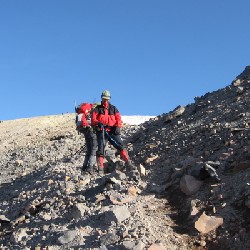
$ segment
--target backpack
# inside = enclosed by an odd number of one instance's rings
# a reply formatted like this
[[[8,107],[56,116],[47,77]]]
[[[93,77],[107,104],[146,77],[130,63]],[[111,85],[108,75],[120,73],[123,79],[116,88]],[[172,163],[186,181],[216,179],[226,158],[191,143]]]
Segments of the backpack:
[[[76,114],[76,119],[75,121],[77,129],[80,129],[85,127],[89,127],[91,123],[91,119],[90,112],[92,110],[93,104],[87,103],[82,103],[75,108]]]

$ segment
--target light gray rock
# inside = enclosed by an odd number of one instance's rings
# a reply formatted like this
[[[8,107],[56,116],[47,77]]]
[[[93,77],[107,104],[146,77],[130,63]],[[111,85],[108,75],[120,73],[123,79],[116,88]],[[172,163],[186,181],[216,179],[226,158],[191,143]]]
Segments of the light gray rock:
[[[136,241],[128,240],[124,240],[126,241],[123,241],[121,245],[121,249],[128,250],[141,250],[145,249],[145,244],[141,241],[140,240]]]
[[[180,183],[180,187],[181,191],[187,195],[191,195],[197,192],[200,188],[203,182],[201,181],[196,180],[193,176],[187,175],[185,175],[181,178]]]
[[[113,244],[119,241],[120,239],[120,237],[114,233],[109,233],[100,237],[100,244],[103,245],[108,245]]]
[[[75,236],[76,238],[78,234],[78,231],[76,230],[70,230],[63,232],[61,236],[58,238],[58,242],[63,245],[64,244],[66,244],[74,240]]]
[[[116,223],[120,223],[129,218],[131,215],[127,207],[125,206],[115,206],[115,207],[105,213],[106,217],[106,221],[107,220],[115,221]]]
[[[11,237],[10,239],[12,243],[17,244],[24,240],[26,240],[26,239],[28,236],[27,231],[30,229],[26,228],[19,228],[18,230],[13,232]]]
[[[81,203],[78,203],[72,208],[71,215],[74,219],[78,219],[82,218],[89,209],[85,204]]]

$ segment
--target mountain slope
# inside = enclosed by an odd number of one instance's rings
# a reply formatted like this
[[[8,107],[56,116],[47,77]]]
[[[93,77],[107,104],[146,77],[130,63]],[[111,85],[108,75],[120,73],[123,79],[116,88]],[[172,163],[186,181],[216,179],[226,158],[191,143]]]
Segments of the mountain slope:
[[[250,155],[250,67],[246,67],[245,71],[241,74],[227,87],[195,98],[195,102],[185,107],[177,107],[174,111],[167,114],[163,114],[151,121],[144,124],[139,131],[128,140],[134,160],[138,163],[142,163],[148,171],[148,189],[158,193],[167,199],[171,207],[176,207],[178,214],[175,219],[180,230],[189,234],[194,229],[193,233],[197,232],[194,228],[195,220],[204,212],[211,215],[221,216],[224,220],[223,227],[212,235],[204,236],[206,240],[211,241],[210,247],[225,245],[223,249],[246,249],[246,246],[250,247],[249,242],[241,239],[249,239],[249,217],[250,189],[249,185]],[[201,191],[187,197],[180,190],[180,183],[184,175],[197,174],[197,169],[205,164],[215,165],[221,182],[215,184],[213,178],[204,179]],[[198,210],[196,216],[190,216],[190,210]]]
[[[122,136],[127,145],[131,157],[140,171],[126,172],[123,164],[110,146],[107,147],[106,156],[110,173],[105,176],[82,174],[80,170],[84,155],[80,150],[84,142],[81,136],[75,130],[73,114],[14,120],[0,123],[0,182],[0,243],[3,249],[70,249],[235,249],[250,249],[249,216],[250,191],[249,186],[250,138],[250,96],[250,66],[246,68],[228,87],[195,98],[195,102],[185,107],[179,107],[168,113],[160,115],[142,124],[129,125],[125,123],[122,132]],[[223,218],[223,224],[204,234],[196,229],[198,219],[204,214],[217,218]],[[199,169],[207,164],[215,168],[221,181],[208,175],[201,179]],[[194,183],[199,183],[194,192],[188,193]],[[205,221],[199,223],[206,227]],[[187,183],[191,176],[193,181]]]

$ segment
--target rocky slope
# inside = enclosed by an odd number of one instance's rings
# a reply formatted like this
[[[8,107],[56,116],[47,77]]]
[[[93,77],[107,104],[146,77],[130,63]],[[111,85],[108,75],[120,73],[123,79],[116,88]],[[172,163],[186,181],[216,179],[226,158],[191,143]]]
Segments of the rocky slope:
[[[84,155],[80,150],[84,142],[81,136],[75,130],[73,114],[6,121],[0,123],[0,249],[156,249],[250,249],[249,217],[250,199],[250,78],[250,66],[246,68],[228,87],[195,98],[195,102],[185,107],[178,107],[170,112],[151,119],[143,124],[131,125],[125,123],[122,132],[122,136],[127,145],[131,157],[139,170],[126,173],[124,166],[111,147],[106,148],[108,172],[105,176],[82,174],[80,170]],[[212,169],[216,170],[217,177]]]

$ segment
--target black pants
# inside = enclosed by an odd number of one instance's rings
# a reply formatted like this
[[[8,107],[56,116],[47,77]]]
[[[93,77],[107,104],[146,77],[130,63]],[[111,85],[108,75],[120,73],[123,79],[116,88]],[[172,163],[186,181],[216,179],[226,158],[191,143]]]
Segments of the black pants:
[[[118,151],[120,151],[125,148],[124,146],[120,135],[115,135],[114,133],[101,130],[96,132],[97,138],[98,148],[97,155],[104,155],[104,152],[106,144],[109,141],[111,145],[115,147]]]
[[[84,160],[83,167],[90,168],[88,167],[92,168],[95,165],[96,161],[96,160],[97,140],[95,131],[90,127],[85,127],[87,128],[82,128],[80,132],[83,133],[85,139],[86,149],[86,154]]]

